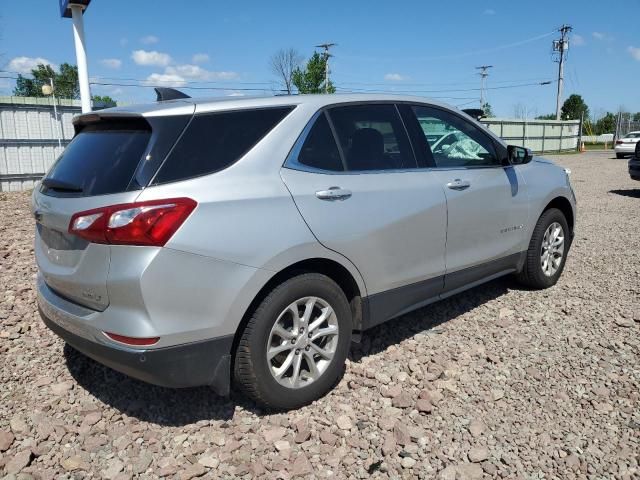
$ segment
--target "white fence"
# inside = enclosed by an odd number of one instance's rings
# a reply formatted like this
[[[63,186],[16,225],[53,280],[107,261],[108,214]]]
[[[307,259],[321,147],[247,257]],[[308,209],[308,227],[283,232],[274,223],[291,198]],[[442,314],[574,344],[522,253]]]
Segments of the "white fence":
[[[0,191],[23,190],[33,187],[34,182],[42,177],[74,135],[72,118],[81,111],[80,102],[76,100],[57,100],[58,120],[54,116],[53,102],[51,98],[0,97]],[[57,143],[59,136],[61,146]]]
[[[614,134],[610,133],[609,134],[593,135],[583,135],[582,141],[586,143],[607,143],[611,144],[614,139]]]
[[[558,121],[554,120],[522,120],[491,118],[485,118],[480,121],[509,144],[526,147],[538,153],[572,151],[578,150],[580,139],[581,126],[579,120]]]

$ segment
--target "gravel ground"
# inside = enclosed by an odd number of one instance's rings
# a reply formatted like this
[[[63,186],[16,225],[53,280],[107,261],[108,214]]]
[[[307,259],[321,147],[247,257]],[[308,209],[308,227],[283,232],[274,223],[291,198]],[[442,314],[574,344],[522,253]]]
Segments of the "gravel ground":
[[[27,193],[0,193],[0,473],[16,479],[41,478],[229,478],[235,476],[277,478],[437,478],[449,480],[491,478],[536,479],[623,479],[640,478],[640,216],[640,183],[629,180],[625,161],[610,159],[611,154],[593,153],[557,157],[558,163],[570,167],[579,205],[577,236],[560,284],[546,291],[523,291],[510,278],[495,281],[373,329],[352,350],[345,376],[333,392],[309,407],[283,414],[268,415],[236,393],[224,400],[205,388],[173,391],[134,381],[75,353],[41,324],[35,307],[32,221],[29,216]]]

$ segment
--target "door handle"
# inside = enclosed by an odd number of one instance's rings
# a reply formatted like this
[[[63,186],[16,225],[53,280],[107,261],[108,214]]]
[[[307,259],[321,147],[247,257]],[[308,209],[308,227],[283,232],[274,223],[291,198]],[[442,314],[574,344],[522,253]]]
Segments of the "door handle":
[[[315,194],[318,199],[325,200],[335,201],[336,200],[345,200],[351,197],[352,193],[351,191],[333,186],[335,187],[330,187],[326,190],[317,191]]]
[[[451,182],[447,183],[446,185],[449,189],[458,190],[464,190],[470,187],[471,185],[469,181],[458,179],[456,179]]]

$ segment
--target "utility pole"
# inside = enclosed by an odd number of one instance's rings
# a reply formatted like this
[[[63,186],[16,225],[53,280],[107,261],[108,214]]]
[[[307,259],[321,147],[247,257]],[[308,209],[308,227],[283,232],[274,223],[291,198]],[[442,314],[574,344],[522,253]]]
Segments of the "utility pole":
[[[485,81],[488,76],[488,69],[493,68],[493,65],[485,65],[476,67],[477,70],[480,70],[479,74],[481,79],[480,98],[480,108],[484,110],[484,106],[486,102],[485,95],[485,88],[486,86]]]
[[[55,94],[55,89],[54,85],[53,78],[48,79],[50,82],[52,98],[53,102],[55,122],[56,124],[56,128],[58,139],[58,145],[61,149],[61,134],[60,123],[57,110],[57,102]]]
[[[56,131],[58,140],[58,144],[59,148],[62,148],[61,141],[61,132],[60,123],[57,110],[57,100],[55,94],[55,87],[53,78],[49,78],[49,84],[42,85],[42,93],[45,95],[51,95],[53,104],[54,116],[54,121],[56,125]]]
[[[323,48],[324,50],[323,54],[325,61],[325,93],[328,93],[329,83],[329,58],[333,56],[329,51],[330,48],[337,45],[336,43],[323,43],[325,44],[316,45],[316,48]]]
[[[561,35],[560,39],[553,41],[553,51],[559,53],[558,61],[559,65],[558,72],[558,77],[556,111],[556,120],[561,120],[561,103],[563,86],[564,72],[564,62],[567,51],[569,47],[568,35],[572,30],[572,26],[564,24],[558,29]]]

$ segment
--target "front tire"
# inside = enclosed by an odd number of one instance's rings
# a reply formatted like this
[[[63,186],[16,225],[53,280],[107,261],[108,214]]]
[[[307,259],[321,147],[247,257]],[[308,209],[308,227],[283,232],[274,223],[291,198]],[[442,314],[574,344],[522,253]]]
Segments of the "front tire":
[[[625,156],[625,154],[621,153],[616,153],[616,158],[619,159],[623,159]]]
[[[327,276],[315,273],[305,273],[287,280],[273,289],[254,311],[242,333],[235,353],[234,378],[237,386],[257,402],[271,409],[286,410],[301,407],[321,397],[331,390],[341,376],[350,346],[352,326],[351,310],[345,294],[337,284]]]
[[[541,215],[534,229],[526,255],[524,267],[517,277],[520,283],[535,289],[541,289],[548,288],[556,284],[563,271],[571,241],[570,232],[566,218],[560,210],[555,208],[550,208]]]

